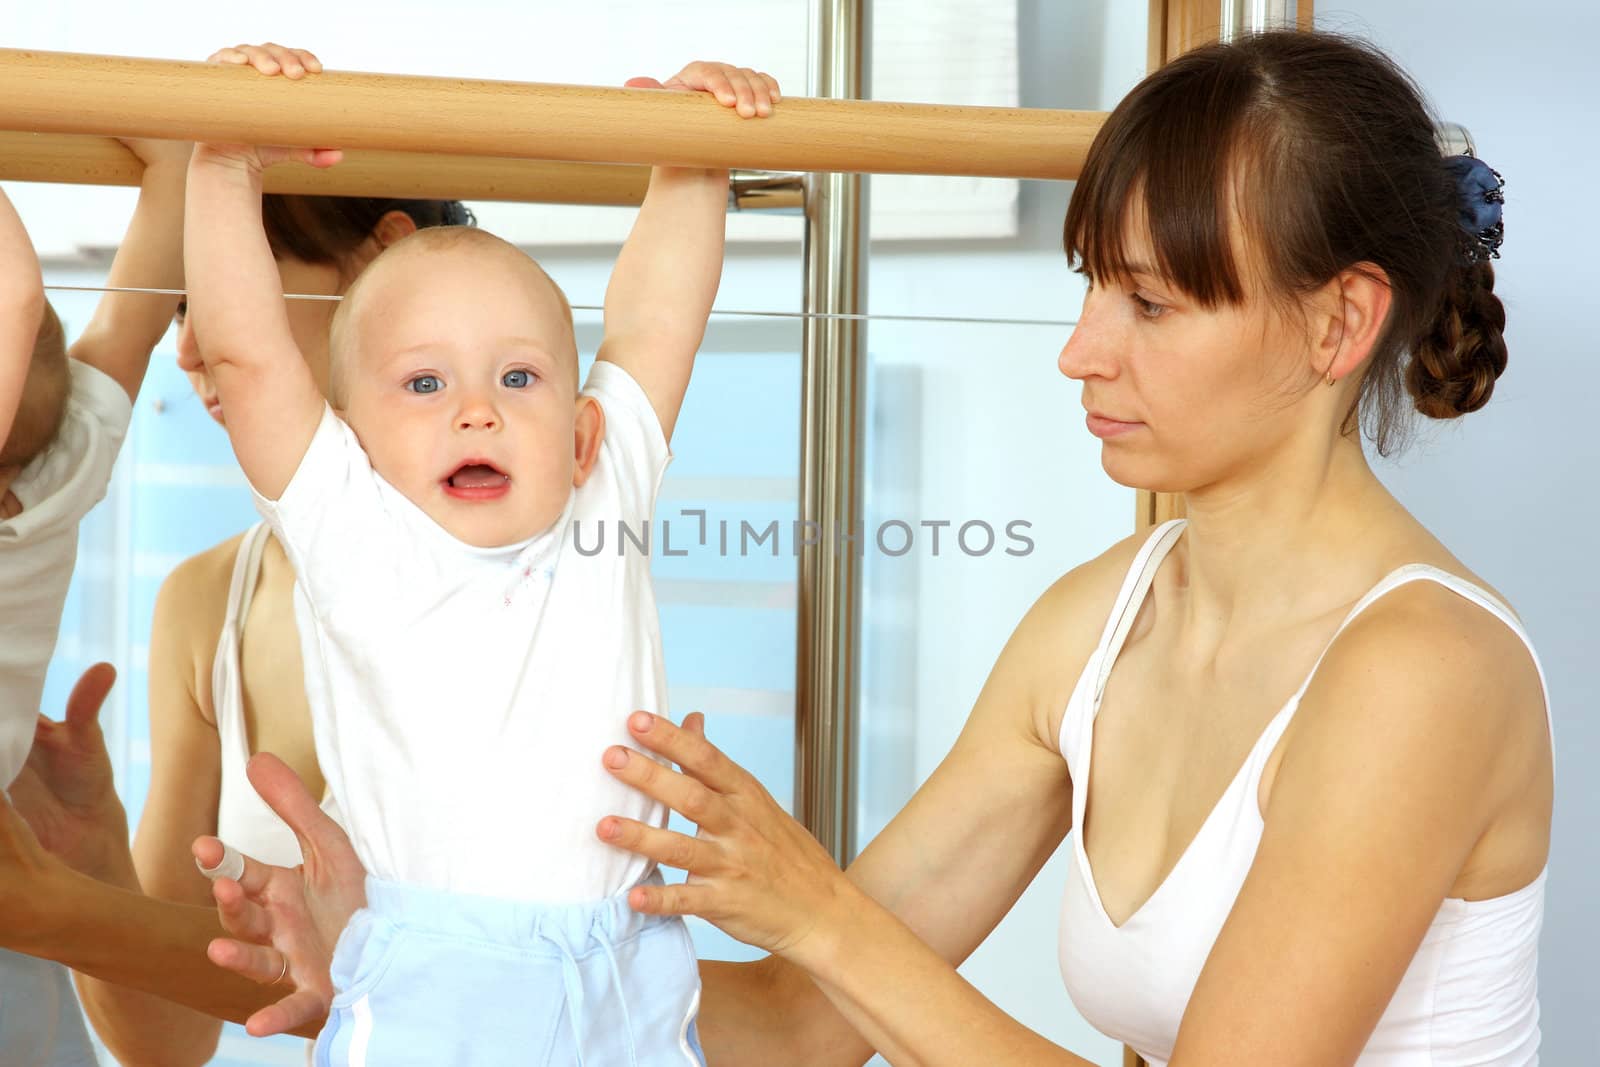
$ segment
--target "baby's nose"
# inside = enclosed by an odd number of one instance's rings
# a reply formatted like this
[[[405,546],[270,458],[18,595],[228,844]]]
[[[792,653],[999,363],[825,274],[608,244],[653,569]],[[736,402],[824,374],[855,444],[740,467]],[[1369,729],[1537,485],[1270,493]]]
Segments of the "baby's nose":
[[[464,403],[458,416],[458,428],[462,430],[483,429],[496,429],[499,424],[498,414],[491,403],[474,399]]]

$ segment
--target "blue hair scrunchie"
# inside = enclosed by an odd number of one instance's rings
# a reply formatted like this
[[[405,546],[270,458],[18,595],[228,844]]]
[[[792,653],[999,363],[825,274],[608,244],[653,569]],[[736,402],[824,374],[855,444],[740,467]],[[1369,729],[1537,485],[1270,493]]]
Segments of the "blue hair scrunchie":
[[[1504,234],[1502,214],[1504,180],[1500,174],[1481,160],[1467,155],[1456,155],[1445,158],[1444,163],[1456,183],[1458,201],[1459,223],[1466,239],[1466,249],[1469,262],[1476,263],[1500,256],[1499,250]]]

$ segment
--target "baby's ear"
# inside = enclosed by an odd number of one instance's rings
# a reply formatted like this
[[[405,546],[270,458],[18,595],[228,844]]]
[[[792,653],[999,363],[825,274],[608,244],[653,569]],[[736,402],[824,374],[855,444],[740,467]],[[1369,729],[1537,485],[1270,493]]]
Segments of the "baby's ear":
[[[592,396],[580,394],[576,401],[575,434],[575,462],[573,478],[574,487],[581,487],[586,481],[598,459],[605,429],[605,419],[603,409],[598,401]]]

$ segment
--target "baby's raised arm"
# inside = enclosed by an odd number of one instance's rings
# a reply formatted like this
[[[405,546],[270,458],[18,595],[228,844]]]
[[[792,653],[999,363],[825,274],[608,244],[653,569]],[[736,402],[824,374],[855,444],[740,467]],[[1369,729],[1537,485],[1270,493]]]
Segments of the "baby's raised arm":
[[[723,257],[728,185],[728,171],[659,167],[653,170],[648,193],[612,273],[605,299],[603,343],[597,357],[622,366],[641,386],[655,410],[665,436],[670,439],[720,281]],[[707,91],[746,118],[769,114],[779,95],[777,83],[765,74],[717,63],[693,63],[663,85],[646,78],[629,81],[629,87]]]
[[[268,499],[277,499],[288,485],[315,433],[325,402],[291,334],[281,282],[261,223],[262,170],[275,163],[296,160],[316,166],[333,165],[339,154],[329,150],[199,144],[189,168],[185,239],[185,258],[189,296],[187,309],[201,356],[214,380],[227,415],[227,428],[237,459],[254,489]],[[266,74],[285,69],[275,61],[270,69],[256,64]],[[301,72],[321,69],[306,63]]]
[[[29,236],[8,197],[0,189],[0,444],[8,440],[24,388],[45,304],[41,269]]]
[[[127,139],[123,143],[145,164],[136,208],[112,264],[106,283],[111,289],[133,286],[181,291],[183,284],[182,241],[184,214],[184,180],[191,147],[188,143]],[[97,369],[119,383],[132,399],[136,397],[147,371],[151,353],[169,328],[178,301],[175,296],[109,291],[100,300],[91,319],[69,350],[69,356]]]

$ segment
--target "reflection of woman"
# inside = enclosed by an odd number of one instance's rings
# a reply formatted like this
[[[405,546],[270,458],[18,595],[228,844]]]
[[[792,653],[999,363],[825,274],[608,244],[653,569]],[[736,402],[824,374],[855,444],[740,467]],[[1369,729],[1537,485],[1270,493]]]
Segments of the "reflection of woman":
[[[1089,1020],[1161,1064],[1525,1064],[1537,1061],[1536,957],[1551,814],[1551,749],[1542,679],[1516,617],[1387,493],[1369,468],[1353,425],[1357,412],[1381,447],[1393,441],[1405,397],[1428,417],[1452,418],[1483,406],[1506,360],[1489,258],[1499,245],[1498,178],[1479,161],[1438,156],[1427,111],[1406,77],[1375,51],[1323,35],[1272,34],[1194,52],[1147,79],[1112,114],[1090,154],[1066,219],[1067,246],[1092,282],[1081,319],[1060,360],[1082,392],[1107,471],[1122,484],[1187,493],[1189,519],[1131,538],[1060,579],[1017,627],[949,757],[845,875],[751,778],[697,735],[640,713],[636,739],[682,765],[681,775],[615,747],[603,756],[612,772],[697,821],[696,839],[610,818],[600,837],[691,872],[688,885],[635,888],[630,902],[645,912],[699,914],[775,956],[753,965],[706,964],[701,1030],[709,1062],[860,1063],[874,1047],[896,1063],[1085,1064],[1004,1016],[955,972],[1075,825],[1059,952],[1068,991]],[[307,838],[306,895],[296,872],[249,865],[240,885],[216,884],[225,917],[246,939],[217,952],[245,974],[311,976],[339,915],[317,928],[305,908],[360,894],[347,841],[265,756],[251,774]],[[257,1021],[268,1028],[304,1021],[327,1003],[311,981]]]

